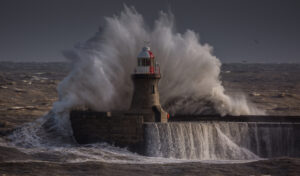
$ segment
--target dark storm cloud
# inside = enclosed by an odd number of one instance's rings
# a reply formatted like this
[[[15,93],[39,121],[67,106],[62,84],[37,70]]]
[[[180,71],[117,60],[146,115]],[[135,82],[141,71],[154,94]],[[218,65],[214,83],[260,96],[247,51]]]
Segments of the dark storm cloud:
[[[103,22],[103,16],[110,16],[114,14],[118,14],[123,7],[124,3],[135,6],[138,12],[144,15],[146,21],[151,24],[160,10],[166,11],[170,10],[175,14],[177,27],[178,32],[182,32],[189,28],[199,33],[201,41],[208,43],[214,47],[214,54],[224,62],[238,62],[242,61],[253,62],[300,62],[300,56],[299,48],[300,44],[300,1],[284,0],[280,1],[276,0],[201,0],[197,1],[191,0],[177,1],[173,0],[153,0],[149,1],[135,0],[124,1],[119,0],[27,0],[0,0],[0,60],[27,61],[64,61],[60,50],[72,48],[74,44],[85,41],[93,36]]]

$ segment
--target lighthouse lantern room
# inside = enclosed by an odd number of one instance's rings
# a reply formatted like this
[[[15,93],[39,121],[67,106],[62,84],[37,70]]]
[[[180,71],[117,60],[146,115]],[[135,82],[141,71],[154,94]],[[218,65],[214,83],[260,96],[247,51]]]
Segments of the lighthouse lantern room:
[[[138,74],[160,74],[159,65],[156,63],[155,58],[152,52],[151,52],[149,47],[143,47],[142,51],[139,53],[138,58],[138,66],[136,68],[135,73]]]

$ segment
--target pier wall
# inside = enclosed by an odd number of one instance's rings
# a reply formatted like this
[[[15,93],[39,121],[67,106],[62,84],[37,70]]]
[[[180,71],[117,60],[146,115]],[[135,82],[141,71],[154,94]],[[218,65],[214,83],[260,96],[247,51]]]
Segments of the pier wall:
[[[72,111],[70,116],[74,137],[79,144],[84,144],[100,142],[106,142],[118,146],[127,148],[131,151],[150,156],[170,157],[188,159],[236,159],[240,158],[249,159],[253,159],[253,155],[244,151],[239,146],[260,157],[276,157],[283,156],[300,157],[300,116],[227,116],[223,117],[219,116],[198,116],[186,115],[171,117],[168,123],[164,123],[144,122],[144,115],[130,114],[127,112],[115,112],[77,111]],[[241,150],[239,154],[233,152]],[[233,156],[229,155],[236,154]]]
[[[140,151],[143,147],[144,131],[143,128],[143,117],[136,115],[127,115],[123,113],[118,113],[112,114],[108,112],[84,111],[71,111],[70,118],[74,137],[79,144],[84,144],[102,142],[107,142],[107,143],[122,147],[128,147],[129,150],[135,151],[141,153],[144,151]]]

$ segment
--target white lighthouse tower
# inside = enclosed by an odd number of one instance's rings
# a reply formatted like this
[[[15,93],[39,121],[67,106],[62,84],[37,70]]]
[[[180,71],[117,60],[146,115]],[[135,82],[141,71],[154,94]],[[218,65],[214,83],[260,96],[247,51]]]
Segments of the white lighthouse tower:
[[[136,114],[139,114],[143,116],[145,122],[167,122],[167,118],[168,114],[162,108],[160,104],[159,94],[158,89],[158,82],[161,77],[159,65],[156,63],[154,55],[151,51],[149,47],[143,47],[142,51],[139,54],[137,58],[137,66],[134,73],[132,74],[132,78],[134,85],[134,91],[130,111]]]

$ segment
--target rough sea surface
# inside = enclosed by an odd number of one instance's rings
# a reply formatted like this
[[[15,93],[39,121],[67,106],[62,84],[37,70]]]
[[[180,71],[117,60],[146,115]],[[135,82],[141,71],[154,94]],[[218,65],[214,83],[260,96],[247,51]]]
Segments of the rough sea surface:
[[[67,73],[69,69],[67,64],[61,63],[25,63],[1,63],[0,90],[0,135],[0,174],[11,175],[229,175],[299,175],[300,159],[286,156],[276,156],[272,159],[272,153],[267,157],[258,157],[260,151],[249,151],[247,147],[248,143],[243,135],[247,130],[246,124],[239,124],[235,129],[239,129],[240,136],[234,135],[235,128],[229,128],[224,124],[212,124],[205,126],[195,124],[191,125],[173,126],[162,128],[158,126],[151,128],[153,137],[152,148],[149,152],[152,157],[146,157],[130,152],[125,149],[112,146],[104,143],[87,145],[78,145],[68,133],[64,133],[54,126],[55,121],[50,120],[52,103],[57,100],[56,88],[58,83]],[[243,90],[253,102],[267,110],[271,114],[299,114],[299,87],[300,79],[298,78],[299,66],[284,64],[228,64],[223,66],[222,75],[225,87],[228,91]],[[209,140],[203,133],[211,134],[215,133],[221,141],[215,139],[215,144],[207,142],[200,142],[195,139]],[[180,136],[185,131],[189,132],[190,128],[200,131],[193,137]],[[156,132],[167,135],[171,133],[161,131],[168,128],[180,138],[163,137]],[[203,150],[198,151],[202,144],[206,144],[209,146],[202,146]],[[265,132],[262,132],[258,138],[264,136]],[[256,86],[250,86],[254,80]],[[190,146],[199,146],[193,150]],[[233,140],[233,135],[239,140]],[[213,148],[217,152],[213,155]],[[174,147],[171,143],[179,145]],[[158,143],[158,137],[162,143]],[[179,146],[183,142],[185,145]],[[170,140],[163,140],[165,138]]]

